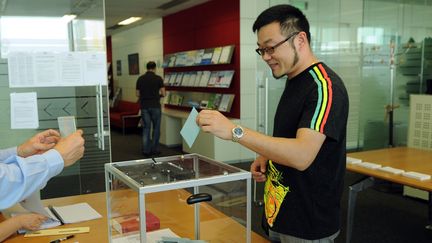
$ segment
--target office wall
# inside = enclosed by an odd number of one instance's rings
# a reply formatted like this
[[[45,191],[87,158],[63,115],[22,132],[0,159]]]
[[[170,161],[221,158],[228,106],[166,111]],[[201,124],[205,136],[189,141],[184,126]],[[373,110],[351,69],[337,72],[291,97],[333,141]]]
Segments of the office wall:
[[[149,61],[155,61],[157,64],[157,74],[163,75],[163,69],[160,68],[162,63],[163,55],[162,19],[157,19],[155,20],[113,35],[111,39],[112,45],[112,55],[114,79],[114,88],[118,87],[122,88],[122,95],[121,99],[135,102],[137,99],[135,92],[136,81],[140,75],[144,74],[146,70],[145,64]],[[139,58],[139,75],[129,75],[128,66],[128,55],[133,54],[138,52]],[[121,60],[121,76],[117,71],[117,61]]]
[[[242,108],[241,113],[241,124],[246,127],[256,130],[263,131],[257,126],[259,113],[266,104],[264,102],[258,101],[258,89],[260,73],[258,70],[258,65],[266,65],[256,53],[255,50],[257,47],[257,41],[256,36],[252,31],[252,26],[258,14],[269,6],[268,1],[252,0],[240,0],[240,50],[241,48],[240,58],[241,62],[240,66],[241,80],[241,92],[240,90]],[[255,158],[255,153],[247,149],[242,147],[240,153],[242,158]]]

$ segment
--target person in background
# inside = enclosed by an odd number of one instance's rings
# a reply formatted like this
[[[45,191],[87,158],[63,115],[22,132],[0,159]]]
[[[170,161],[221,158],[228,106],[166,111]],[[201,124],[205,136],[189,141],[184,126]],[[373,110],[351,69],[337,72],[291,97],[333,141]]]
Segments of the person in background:
[[[155,74],[156,68],[156,62],[151,61],[146,64],[147,71],[145,74],[139,77],[136,83],[136,94],[139,99],[143,124],[142,141],[142,154],[147,157],[160,154],[159,146],[161,115],[161,109],[160,98],[166,96],[163,80],[160,76]],[[152,129],[152,135],[150,138],[150,131]]]
[[[308,20],[300,10],[290,5],[276,5],[262,12],[257,18],[253,26],[253,31],[257,33],[257,52],[269,66],[275,79],[287,76],[285,88],[279,102],[274,119],[274,131],[272,137],[235,124],[217,111],[202,110],[196,118],[197,123],[203,131],[211,133],[220,138],[237,142],[254,151],[259,155],[251,165],[252,176],[258,182],[265,182],[264,191],[264,225],[269,234],[271,242],[299,242],[303,243],[322,242],[333,242],[340,230],[340,200],[342,195],[346,156],[346,131],[349,102],[347,92],[341,78],[325,64],[315,57],[310,46],[311,40]]]
[[[66,167],[72,165],[83,156],[84,150],[84,140],[82,136],[83,132],[79,130],[65,138],[60,138],[60,134],[56,130],[49,129],[36,135],[17,147],[0,150],[0,210],[8,208],[16,203],[24,200],[35,192],[42,189],[51,178],[57,175]],[[38,228],[42,222],[46,220],[45,216],[36,214],[24,214],[7,219],[0,224],[0,242],[19,229],[22,228],[33,230]]]

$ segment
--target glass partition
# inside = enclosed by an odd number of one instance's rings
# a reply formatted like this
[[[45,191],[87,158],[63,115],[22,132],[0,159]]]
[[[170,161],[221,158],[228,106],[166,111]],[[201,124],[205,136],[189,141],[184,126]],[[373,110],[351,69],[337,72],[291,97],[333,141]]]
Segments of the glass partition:
[[[351,150],[382,148],[391,145],[406,145],[409,103],[409,94],[416,93],[424,93],[427,89],[427,84],[431,77],[432,21],[423,21],[432,15],[432,3],[425,1],[414,1],[366,0],[362,1],[348,0],[301,1],[295,0],[268,0],[268,6],[280,4],[291,4],[301,9],[310,21],[311,45],[316,56],[339,74],[345,83],[349,96],[350,103],[347,133],[347,148]],[[276,106],[285,83],[285,79],[274,80],[268,66],[257,56],[257,79],[260,87],[266,87],[258,90],[258,104],[263,102],[267,105],[259,105],[261,110],[267,110],[257,119],[262,132],[272,134],[273,119]],[[391,118],[389,110],[393,110],[392,142],[388,139],[391,135],[389,125]]]
[[[360,139],[364,145],[364,149],[371,149],[389,146],[402,146],[407,144],[407,131],[409,115],[409,95],[426,92],[426,80],[431,78],[430,63],[430,55],[426,54],[430,52],[430,38],[432,34],[432,23],[423,19],[428,19],[432,13],[431,3],[426,1],[394,1],[365,0],[363,11],[363,27],[359,29],[358,38],[362,46],[362,88],[361,101]]]
[[[49,181],[42,193],[43,198],[55,197],[100,191],[104,191],[104,163],[110,162],[110,149],[109,130],[107,106],[107,72],[105,35],[104,0],[87,0],[85,5],[73,0],[54,1],[50,0],[14,1],[4,1],[0,15],[0,48],[1,52],[0,67],[1,77],[0,84],[2,115],[0,119],[1,148],[16,146],[35,134],[49,128],[58,129],[57,116],[75,116],[77,128],[82,129],[86,140],[84,157],[74,165],[65,169],[61,174]],[[11,129],[11,110],[10,93],[37,93],[38,128]]]

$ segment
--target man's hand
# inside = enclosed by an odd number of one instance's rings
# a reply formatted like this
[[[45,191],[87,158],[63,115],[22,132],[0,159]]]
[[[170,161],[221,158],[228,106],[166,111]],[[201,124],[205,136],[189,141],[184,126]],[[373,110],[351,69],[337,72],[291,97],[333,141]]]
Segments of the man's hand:
[[[69,166],[73,164],[83,156],[84,152],[84,140],[82,136],[83,132],[82,130],[78,130],[65,138],[61,139],[54,148],[55,149],[59,152],[62,157],[63,158],[65,167]]]
[[[251,173],[253,178],[258,182],[264,182],[266,179],[266,172],[267,162],[267,158],[264,157],[260,155],[255,160],[251,165],[250,170]]]
[[[48,150],[53,148],[60,139],[60,135],[57,131],[50,129],[48,130],[47,130],[37,134],[22,144],[17,147],[17,155],[25,158],[26,157],[31,156],[36,154],[40,154]]]
[[[222,139],[228,140],[232,140],[232,129],[236,126],[232,122],[218,111],[210,110],[203,110],[197,115],[196,122],[201,128],[204,132],[208,132]]]
[[[47,220],[47,217],[43,215],[32,213],[28,213],[30,214],[24,214],[13,217],[11,219],[16,221],[19,226],[19,228],[23,228],[25,229],[35,231],[33,230],[38,230],[41,224],[46,220]]]

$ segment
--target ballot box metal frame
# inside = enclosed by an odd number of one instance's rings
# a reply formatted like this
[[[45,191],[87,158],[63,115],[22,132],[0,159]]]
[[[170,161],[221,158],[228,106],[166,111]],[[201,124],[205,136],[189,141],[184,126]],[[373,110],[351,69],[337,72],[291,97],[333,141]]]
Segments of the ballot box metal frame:
[[[109,243],[113,242],[113,231],[110,219],[112,218],[111,211],[111,191],[113,187],[113,178],[120,181],[139,194],[138,199],[139,210],[140,238],[140,243],[146,243],[146,194],[186,188],[193,188],[193,194],[195,195],[200,193],[199,187],[222,183],[233,182],[245,180],[246,186],[246,220],[245,225],[246,231],[246,243],[251,243],[251,173],[241,169],[222,162],[216,161],[207,157],[195,153],[190,154],[135,160],[109,163],[105,164],[106,196],[108,224],[108,231]],[[162,181],[155,180],[154,184],[137,180],[124,172],[124,168],[150,168],[167,165],[174,169],[180,171],[184,170],[181,163],[190,163],[189,167],[191,174],[179,179],[173,178],[167,181]],[[200,203],[194,203],[194,235],[196,240],[200,239]],[[210,174],[202,175],[200,172],[200,163],[203,168],[202,164],[215,167],[215,174]],[[165,174],[168,169],[164,169]]]

